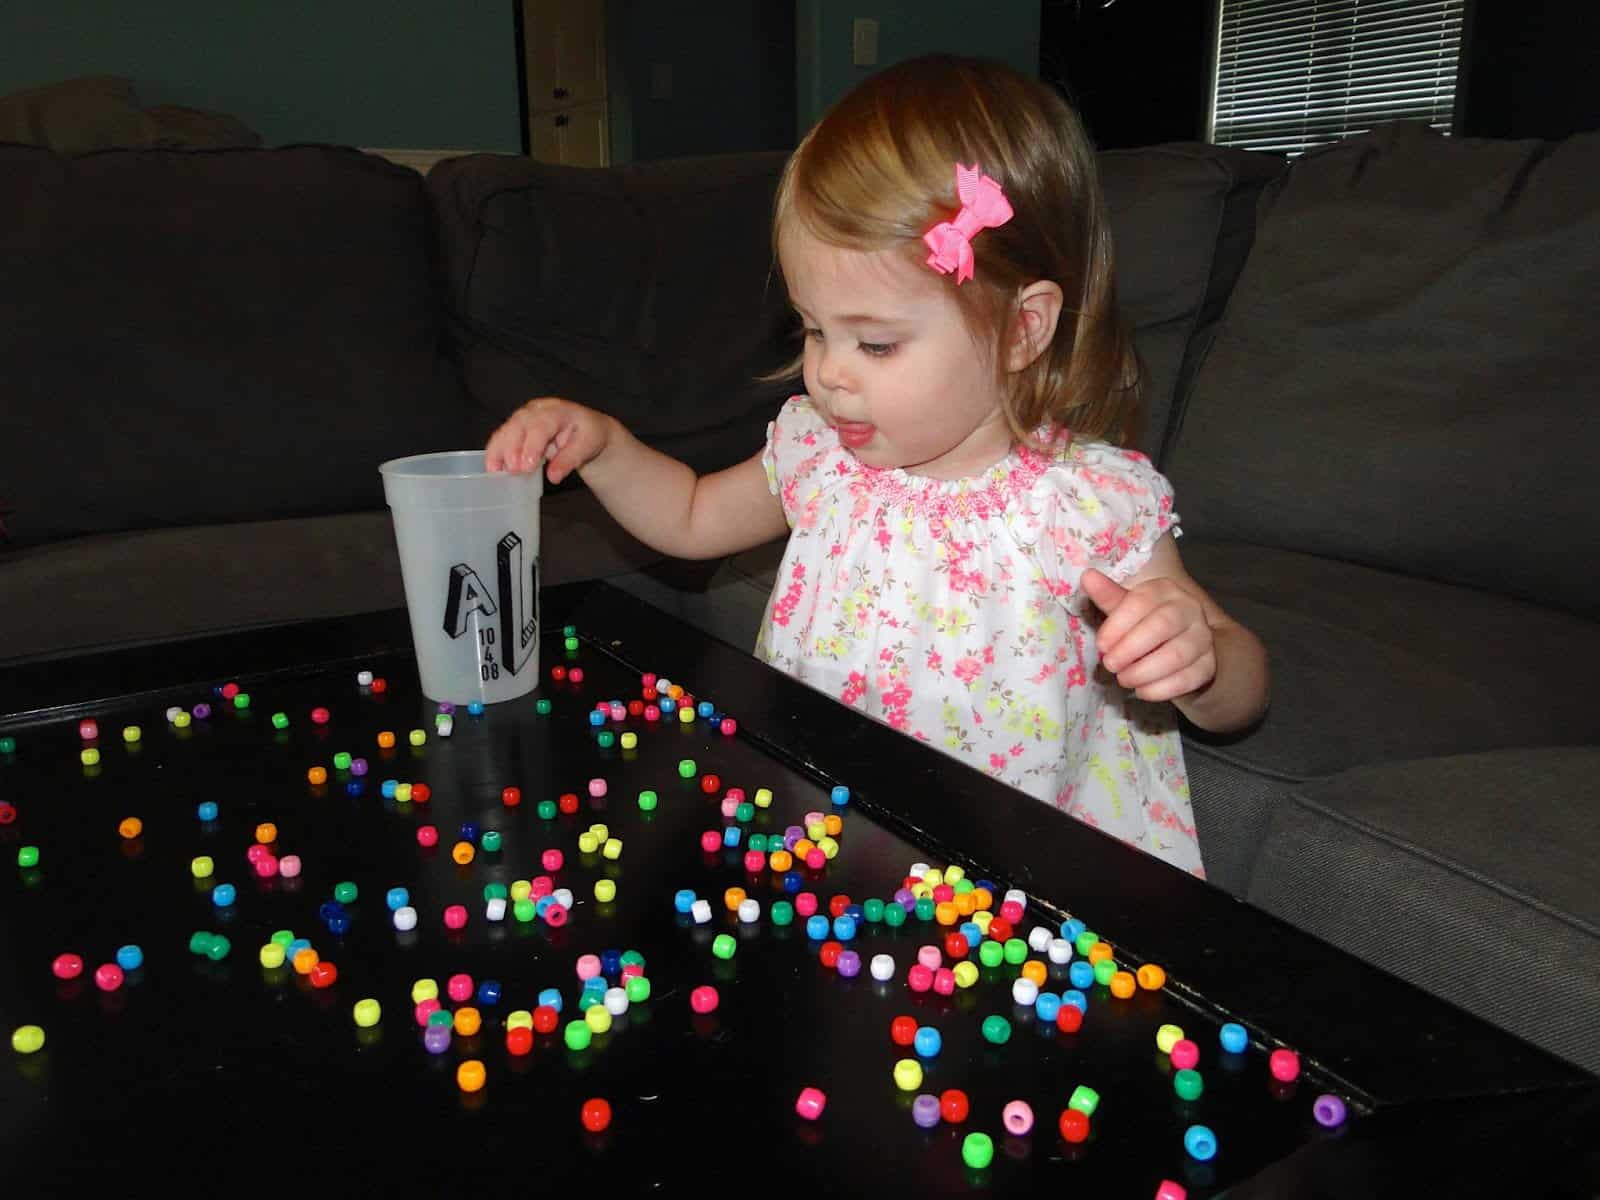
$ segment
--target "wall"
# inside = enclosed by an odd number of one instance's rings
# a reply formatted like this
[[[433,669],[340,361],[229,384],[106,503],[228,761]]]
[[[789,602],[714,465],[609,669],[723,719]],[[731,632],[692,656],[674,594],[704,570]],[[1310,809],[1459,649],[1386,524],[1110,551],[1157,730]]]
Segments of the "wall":
[[[1478,0],[1468,28],[1468,57],[1461,131],[1470,136],[1521,138],[1531,137],[1558,138],[1578,131],[1600,129],[1600,11],[1592,0]]]
[[[0,5],[0,95],[88,73],[130,77],[143,104],[177,104],[232,114],[260,133],[269,145],[303,141],[379,146],[517,151],[522,147],[511,0],[484,0],[448,5],[421,0],[148,0],[133,4],[111,0],[5,0]]]
[[[999,58],[1032,75],[1039,71],[1040,0],[798,0],[796,70],[798,131],[803,132],[856,83],[879,68],[925,53],[951,52]],[[877,65],[859,67],[852,65],[852,26],[857,16],[879,20],[879,56]]]

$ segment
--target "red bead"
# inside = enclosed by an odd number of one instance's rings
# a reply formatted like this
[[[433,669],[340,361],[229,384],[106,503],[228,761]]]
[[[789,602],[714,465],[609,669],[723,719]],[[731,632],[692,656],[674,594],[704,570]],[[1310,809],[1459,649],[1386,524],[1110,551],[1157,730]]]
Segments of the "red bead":
[[[552,1034],[559,1026],[559,1012],[551,1005],[540,1005],[535,1008],[532,1014],[534,1030],[541,1034]]]
[[[1273,1077],[1280,1082],[1291,1082],[1297,1078],[1300,1072],[1299,1056],[1293,1051],[1286,1049],[1273,1050],[1269,1058],[1269,1069]]]
[[[715,1010],[720,1002],[719,994],[713,986],[703,985],[692,990],[690,997],[690,1004],[693,1011],[698,1014],[706,1014]]]
[[[831,969],[836,967],[840,956],[843,952],[844,946],[839,942],[830,940],[823,943],[819,952],[819,959],[822,965]]]
[[[585,1129],[594,1133],[602,1132],[611,1125],[612,1111],[608,1102],[601,1098],[592,1098],[584,1102],[581,1112],[581,1120]]]
[[[222,687],[221,694],[224,699],[231,700],[238,695],[240,690],[237,684],[233,682],[229,682]]]
[[[728,717],[724,717],[719,724],[719,731],[725,736],[733,736],[737,731],[737,722],[734,718]]]
[[[375,678],[370,686],[371,690],[374,694],[383,694],[387,689],[387,683],[385,679],[381,678]]]
[[[309,979],[313,987],[323,989],[331,986],[337,979],[338,973],[335,964],[327,960],[319,960],[313,967],[309,974]]]
[[[550,674],[553,681],[560,682],[566,678],[566,667],[559,665],[551,667]]]
[[[460,930],[467,924],[468,918],[467,910],[462,905],[451,905],[444,910],[443,919],[445,925],[452,930]]]
[[[519,1026],[508,1030],[506,1034],[506,1047],[509,1054],[518,1057],[524,1056],[531,1052],[533,1042],[533,1029]]]
[[[714,794],[721,789],[721,781],[719,776],[713,773],[710,773],[703,776],[700,782],[701,790],[707,794]]]
[[[0,825],[9,825],[15,822],[17,818],[17,811],[14,805],[8,802],[0,801]]]
[[[431,825],[419,826],[416,832],[416,839],[419,845],[425,847],[433,847],[437,845],[439,838],[439,834],[437,828]]]
[[[828,907],[830,916],[836,918],[843,916],[852,902],[846,894],[836,894],[830,898]]]
[[[639,699],[634,699],[629,702],[627,706],[627,711],[630,716],[637,717],[643,714],[645,705],[643,701]]]
[[[71,953],[64,953],[57,956],[52,963],[52,972],[58,979],[67,980],[77,978],[82,972],[85,965],[81,956]]]
[[[960,1123],[966,1120],[970,1111],[970,1103],[965,1093],[958,1089],[948,1089],[939,1096],[941,1118],[948,1123]]]
[[[558,808],[561,813],[568,814],[577,813],[579,806],[579,800],[577,794],[568,792],[560,795],[558,799]]]
[[[584,677],[583,670],[579,667],[574,667],[569,670],[568,676],[569,681],[575,684],[581,683]]]
[[[1079,1109],[1067,1108],[1061,1114],[1058,1125],[1062,1139],[1073,1144],[1081,1143],[1088,1138],[1090,1130],[1090,1121],[1088,1116]]]
[[[1076,1033],[1081,1029],[1083,1021],[1083,1013],[1076,1004],[1062,1003],[1057,1013],[1056,1022],[1058,1029],[1067,1033]]]
[[[331,714],[327,708],[318,706],[311,711],[310,718],[314,724],[323,725],[330,723]]]
[[[970,948],[967,937],[960,932],[952,931],[945,935],[943,946],[946,957],[953,959],[959,959],[964,958],[968,955]]]
[[[517,807],[521,801],[521,793],[520,788],[513,786],[508,786],[503,789],[501,795],[501,800],[504,807]]]
[[[412,786],[411,798],[413,803],[424,804],[430,800],[431,796],[431,788],[426,783],[414,783]]]
[[[1011,937],[1013,931],[1011,922],[1001,917],[996,917],[990,921],[988,928],[988,936],[995,941],[1004,942]]]
[[[901,1015],[894,1018],[891,1024],[890,1034],[893,1042],[898,1045],[909,1046],[914,1043],[918,1026],[917,1022],[913,1017],[906,1015]]]
[[[114,963],[103,964],[97,968],[94,977],[96,985],[101,991],[112,992],[121,987],[124,981],[124,973],[121,967]]]

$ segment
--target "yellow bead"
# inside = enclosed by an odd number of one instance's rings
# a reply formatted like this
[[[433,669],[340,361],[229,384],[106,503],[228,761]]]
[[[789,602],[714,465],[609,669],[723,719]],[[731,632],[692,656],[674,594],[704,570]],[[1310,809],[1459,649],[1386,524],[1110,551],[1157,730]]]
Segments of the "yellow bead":
[[[269,942],[262,945],[258,955],[261,966],[268,969],[280,968],[285,962],[285,949],[281,944],[274,942]]]
[[[896,1062],[893,1069],[893,1075],[895,1083],[902,1091],[911,1092],[920,1087],[923,1080],[923,1070],[921,1065],[916,1059],[901,1059]]]
[[[923,881],[918,881],[910,889],[915,899],[932,898],[932,886]]]
[[[271,822],[264,822],[257,825],[254,835],[257,842],[263,845],[267,845],[277,840],[278,832],[276,825]]]
[[[960,960],[953,969],[953,973],[957,986],[964,989],[969,988],[975,984],[980,976],[977,966],[969,960]]]
[[[520,1028],[533,1029],[533,1018],[531,1012],[527,1010],[516,1010],[507,1015],[505,1024],[508,1031]]]
[[[1023,963],[1020,974],[1042,988],[1048,977],[1048,969],[1042,961],[1036,960],[1030,960]]]
[[[612,1016],[602,1003],[591,1006],[585,1013],[584,1018],[585,1022],[594,1033],[604,1033],[610,1030],[612,1023]]]
[[[839,852],[840,847],[837,841],[833,838],[825,835],[817,842],[818,848],[822,850],[826,859],[831,860],[835,858]]]
[[[1114,953],[1111,945],[1101,940],[1090,947],[1087,957],[1088,962],[1092,965],[1096,964],[1103,960],[1112,958]]]
[[[978,926],[980,934],[986,936],[991,922],[995,915],[989,910],[981,908],[972,914],[972,922]]]
[[[1169,1054],[1176,1043],[1184,1038],[1184,1032],[1181,1027],[1174,1024],[1166,1023],[1159,1027],[1156,1034],[1156,1045],[1162,1054]]]
[[[141,731],[139,725],[129,725],[123,728],[122,734],[124,741],[130,744],[137,743],[141,737]]]
[[[937,868],[930,868],[923,876],[921,882],[931,888],[938,886],[944,882],[943,873]]]
[[[191,859],[191,872],[194,878],[199,879],[209,878],[214,872],[214,860],[209,856],[202,855]]]
[[[944,882],[953,886],[965,878],[965,872],[963,868],[957,865],[952,865],[944,869]]]
[[[824,831],[827,836],[836,837],[842,833],[843,821],[839,815],[830,813],[824,819]]]
[[[86,766],[95,766],[100,760],[100,752],[97,748],[91,747],[83,749],[80,753],[81,762]]]
[[[127,840],[132,840],[140,836],[143,830],[142,820],[137,817],[128,817],[119,822],[118,831],[121,837]]]
[[[531,894],[531,883],[527,880],[516,880],[510,885],[509,894],[513,902],[528,899]]]
[[[181,729],[188,728],[192,722],[192,718],[190,713],[186,711],[181,711],[174,716],[173,723],[175,727]]]
[[[826,828],[823,821],[817,820],[808,823],[805,827],[805,832],[807,837],[814,842],[819,842],[826,834]]]
[[[321,785],[325,783],[327,778],[327,772],[325,768],[321,766],[313,766],[308,770],[307,775],[308,781],[313,785]]]
[[[357,1026],[363,1028],[371,1028],[377,1025],[381,1019],[381,1006],[377,1000],[369,997],[358,1001],[355,1005],[353,1011],[353,1017]]]
[[[420,729],[412,729],[408,735],[408,742],[414,747],[419,747],[424,745],[426,741],[426,734],[424,730]]]
[[[755,792],[754,799],[754,803],[757,808],[769,808],[773,800],[773,792],[769,789],[764,787],[759,789]]]
[[[41,1026],[29,1024],[20,1026],[12,1033],[12,1045],[15,1052],[26,1055],[35,1053],[43,1047],[45,1040],[45,1035]]]
[[[579,835],[578,842],[578,846],[581,853],[588,854],[594,853],[597,848],[598,840],[592,832],[587,831]]]
[[[696,717],[695,709],[685,706],[677,709],[677,716],[680,724],[689,725],[695,721]]]
[[[606,838],[602,848],[602,857],[613,861],[619,859],[622,852],[622,841],[616,837]]]
[[[465,1060],[458,1066],[456,1075],[458,1086],[463,1092],[474,1093],[479,1091],[484,1087],[486,1080],[486,1071],[483,1063],[478,1060]]]
[[[602,823],[595,823],[590,826],[589,832],[593,834],[596,839],[597,844],[602,843],[609,837],[609,831],[608,826]]]
[[[437,999],[439,994],[438,983],[432,978],[420,978],[414,982],[411,992],[412,1001],[414,1005],[430,999]]]
[[[481,1028],[481,1014],[476,1008],[469,1006],[460,1007],[455,1013],[453,1023],[454,1029],[457,1034],[464,1037],[470,1037],[476,1035]]]
[[[398,803],[409,803],[412,797],[413,788],[409,781],[405,783],[398,783],[395,790],[395,798]]]
[[[1123,999],[1131,998],[1135,993],[1137,985],[1133,974],[1125,970],[1119,970],[1113,974],[1109,984],[1109,988],[1113,996]]]
[[[637,746],[637,734],[631,731],[626,731],[621,734],[619,739],[621,748],[626,750],[633,749]]]
[[[603,878],[596,881],[594,888],[595,899],[601,903],[611,903],[616,897],[616,883],[612,880]]]
[[[396,743],[396,735],[391,731],[380,731],[377,735],[376,740],[379,747],[385,749],[394,747]]]
[[[1146,990],[1158,990],[1163,987],[1166,981],[1166,974],[1163,968],[1155,964],[1148,963],[1139,967],[1135,977],[1140,987]]]
[[[316,950],[309,948],[303,948],[295,953],[292,962],[293,969],[300,975],[308,975],[320,960]]]
[[[460,841],[453,845],[451,853],[453,861],[460,865],[468,865],[474,860],[476,851],[474,846],[470,842]]]

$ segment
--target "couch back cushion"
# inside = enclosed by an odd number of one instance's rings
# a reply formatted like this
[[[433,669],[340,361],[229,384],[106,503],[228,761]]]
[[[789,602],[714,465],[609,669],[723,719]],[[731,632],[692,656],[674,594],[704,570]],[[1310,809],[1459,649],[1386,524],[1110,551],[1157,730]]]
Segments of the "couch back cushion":
[[[1554,143],[1446,138],[1417,123],[1385,126],[1304,156],[1265,194],[1255,244],[1194,387],[1168,467],[1186,529],[1191,535],[1271,545],[1464,584],[1591,614],[1600,612],[1600,586],[1586,551],[1600,542],[1600,423],[1594,415],[1600,392],[1600,312],[1593,303],[1600,255],[1600,133]]]
[[[755,152],[592,169],[564,167],[512,156],[475,154],[441,162],[430,174],[427,184],[439,210],[459,360],[486,429],[532,396],[557,393],[613,414],[641,438],[705,471],[729,465],[759,451],[767,422],[799,384],[759,382],[756,377],[781,365],[799,348],[783,285],[771,268],[770,224],[772,200],[785,155]]]
[[[1173,411],[1181,406],[1195,367],[1209,342],[1228,295],[1248,254],[1254,227],[1254,208],[1265,183],[1283,171],[1282,158],[1197,143],[1174,143],[1143,148],[1108,151],[1098,155],[1098,169],[1114,240],[1119,304],[1132,329],[1142,368],[1143,430],[1138,446],[1160,465]]]
[[[443,348],[444,312],[422,182],[416,173],[353,150],[321,147],[203,151],[129,150],[70,157],[39,148],[0,145],[0,504],[14,545],[87,533],[382,508],[378,463],[389,457],[464,444],[467,406]]]

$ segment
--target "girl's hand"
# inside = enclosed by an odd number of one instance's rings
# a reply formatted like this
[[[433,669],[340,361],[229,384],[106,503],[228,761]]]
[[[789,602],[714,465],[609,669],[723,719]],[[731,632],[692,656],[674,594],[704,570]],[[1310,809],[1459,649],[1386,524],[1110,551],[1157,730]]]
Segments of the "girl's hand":
[[[1144,701],[1163,701],[1187,696],[1208,686],[1217,674],[1214,634],[1199,599],[1169,578],[1149,578],[1127,589],[1093,568],[1083,571],[1080,587],[1106,616],[1096,636],[1102,664],[1115,675],[1119,684]]]
[[[560,398],[542,397],[529,402],[519,409],[490,436],[485,449],[485,470],[532,473],[544,462],[548,482],[552,485],[601,456],[610,442],[612,419],[594,410]]]

